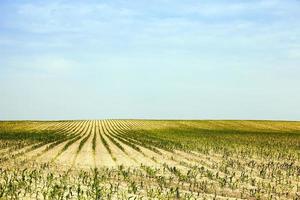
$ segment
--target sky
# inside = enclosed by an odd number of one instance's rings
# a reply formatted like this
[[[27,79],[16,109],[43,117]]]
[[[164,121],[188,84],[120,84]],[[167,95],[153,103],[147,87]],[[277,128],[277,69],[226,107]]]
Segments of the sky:
[[[0,120],[47,119],[102,119],[113,118],[174,119],[249,119],[300,120],[300,0],[230,0],[129,0],[89,0],[81,1],[45,0],[41,1],[29,0],[0,0]]]

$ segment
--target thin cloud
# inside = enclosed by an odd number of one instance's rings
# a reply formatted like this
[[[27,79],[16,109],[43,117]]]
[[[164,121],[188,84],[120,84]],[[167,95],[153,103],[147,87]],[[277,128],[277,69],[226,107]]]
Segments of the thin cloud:
[[[79,63],[73,60],[68,59],[60,56],[42,55],[38,55],[40,56],[21,57],[23,56],[15,57],[14,57],[8,61],[7,61],[5,65],[11,68],[20,72],[26,72],[39,73],[52,75],[63,74],[71,71],[79,67]]]
[[[55,95],[56,89],[53,83],[56,79],[61,79],[65,90],[72,90],[74,83],[80,85],[74,96],[85,93],[87,87],[92,91],[87,99],[94,99],[93,104],[85,99],[80,101],[74,97],[74,106],[79,107],[85,104],[99,108],[99,100],[105,99],[107,111],[118,113],[115,107],[111,106],[111,102],[120,99],[135,99],[139,98],[150,99],[156,98],[158,105],[170,98],[168,91],[173,91],[173,100],[188,96],[193,98],[183,98],[181,103],[192,109],[200,104],[202,108],[215,107],[210,103],[213,99],[211,93],[222,93],[222,91],[232,89],[236,91],[235,95],[227,95],[228,101],[225,105],[220,103],[219,107],[226,107],[228,102],[233,109],[237,103],[236,95],[242,99],[249,89],[263,93],[270,91],[269,99],[276,99],[276,93],[284,93],[286,97],[299,100],[300,95],[294,97],[299,87],[290,92],[285,90],[291,86],[287,79],[293,79],[293,85],[299,85],[299,51],[300,41],[299,34],[300,2],[295,0],[256,0],[250,1],[236,0],[232,1],[222,0],[217,1],[205,0],[156,0],[150,1],[142,0],[122,1],[124,0],[102,1],[89,0],[83,1],[75,0],[71,2],[54,0],[36,1],[28,0],[24,1],[0,1],[0,70],[1,88],[12,87],[6,91],[14,96],[14,86],[27,86],[24,90],[24,99],[30,88],[45,77],[48,81],[47,86]],[[247,113],[236,107],[235,113],[241,112],[239,116],[247,117]],[[37,90],[30,95],[32,99],[41,96]],[[178,105],[170,100],[170,109],[177,109]],[[284,109],[289,102],[283,101],[277,105]],[[151,101],[142,106],[151,111]],[[118,101],[120,107],[129,107],[126,103]],[[31,82],[32,77],[38,77],[38,82]],[[254,108],[262,105],[254,104],[248,108]],[[19,81],[18,73],[22,75],[23,81]],[[260,111],[257,116],[267,114]],[[278,77],[284,77],[279,84]],[[73,79],[73,83],[69,85],[69,79]],[[118,98],[111,94],[119,94]],[[0,110],[6,109],[0,105]],[[197,116],[196,110],[192,115]]]

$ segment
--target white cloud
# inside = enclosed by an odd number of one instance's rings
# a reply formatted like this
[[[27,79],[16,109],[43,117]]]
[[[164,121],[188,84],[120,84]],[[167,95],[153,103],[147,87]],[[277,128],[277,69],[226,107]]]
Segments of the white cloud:
[[[299,2],[295,1],[290,1],[268,0],[253,0],[251,1],[209,1],[207,2],[203,1],[199,1],[194,5],[189,5],[185,6],[182,2],[185,11],[208,17],[218,17],[233,16],[237,16],[241,17],[252,13],[254,16],[258,13],[263,14],[279,15],[294,14],[298,12],[300,6]]]
[[[14,70],[21,71],[38,73],[49,74],[59,74],[68,72],[75,69],[75,68],[79,67],[79,63],[73,60],[65,58],[60,56],[42,55],[40,56],[34,56],[26,57],[22,56],[16,57],[17,56],[10,58],[6,63],[2,63],[5,65]]]
[[[68,60],[62,57],[53,57],[49,56],[51,57],[42,57],[37,58],[30,62],[30,66],[32,66],[32,68],[38,69],[42,69],[51,72],[64,71],[69,70],[74,66],[76,65],[74,61]]]
[[[92,4],[76,2],[68,3],[63,3],[56,1],[52,1],[50,2],[45,2],[38,4],[22,4],[17,6],[17,13],[19,17],[16,24],[18,27],[31,32],[41,33],[62,32],[82,32],[94,30],[105,25],[106,22],[111,22],[117,19],[122,20],[135,16],[137,14],[134,10],[127,8],[122,7],[118,7],[104,3],[90,3]]]
[[[288,55],[288,57],[292,59],[296,59],[300,60],[300,47],[297,49],[293,49],[289,50]]]
[[[19,42],[19,46],[24,49],[35,50],[44,49],[55,54],[67,52],[80,57],[84,54],[116,54],[120,52],[125,54],[133,51],[153,54],[173,51],[181,53],[185,51],[194,55],[198,53],[217,52],[226,56],[232,50],[231,54],[244,51],[244,58],[248,58],[253,51],[257,55],[261,55],[260,51],[269,51],[268,55],[281,53],[280,49],[287,49],[291,42],[289,39],[291,35],[297,36],[300,31],[287,15],[280,18],[269,18],[269,14],[277,13],[281,10],[293,10],[294,1],[283,3],[277,0],[227,1],[218,1],[218,3],[210,1],[155,1],[151,3],[145,1],[121,3],[119,0],[112,1],[85,3],[76,1],[71,3],[55,1],[45,1],[41,3],[22,4],[17,6],[19,15],[17,19],[12,21],[17,27],[33,34]],[[58,63],[53,63],[51,58],[42,58],[48,62],[49,68],[60,68],[55,66],[68,65],[66,60],[58,58]],[[44,61],[35,60],[36,65],[40,67]],[[206,18],[215,16],[219,19],[210,20]],[[258,11],[262,16],[255,16]],[[19,36],[15,41],[21,40]]]

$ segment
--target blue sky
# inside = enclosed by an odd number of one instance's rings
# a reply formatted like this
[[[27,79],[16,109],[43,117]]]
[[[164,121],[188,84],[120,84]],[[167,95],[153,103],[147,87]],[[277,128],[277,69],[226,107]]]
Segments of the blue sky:
[[[230,1],[220,0],[213,1],[205,0],[150,0],[72,1],[46,0],[40,1],[18,0],[0,0],[0,119],[55,119],[116,118],[169,118],[192,119],[271,119],[300,120],[300,0],[253,0],[249,1],[235,0]]]

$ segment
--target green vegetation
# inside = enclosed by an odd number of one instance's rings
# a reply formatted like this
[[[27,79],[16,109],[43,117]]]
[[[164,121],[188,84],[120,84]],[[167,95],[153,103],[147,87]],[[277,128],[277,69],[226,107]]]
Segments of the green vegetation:
[[[0,122],[0,199],[174,199],[296,199],[300,199],[300,122],[242,121],[170,121],[148,120],[106,120],[100,121],[21,122]],[[104,164],[106,160],[112,160],[108,167]],[[84,160],[92,155],[94,159]],[[58,159],[62,154],[64,159]],[[100,164],[95,165],[100,158]]]
[[[32,129],[28,128],[34,126],[34,123],[18,122],[1,122],[0,125],[0,140],[2,140],[24,141],[45,142],[49,142],[58,140],[63,138],[64,136],[65,135],[59,133],[58,134],[56,130],[46,129]],[[22,128],[20,128],[20,125],[22,125]]]
[[[207,129],[201,128],[201,126],[197,126],[197,122],[181,125],[181,121],[168,122],[173,125],[177,125],[177,127],[165,128],[143,129],[142,126],[133,131],[128,131],[126,136],[142,143],[150,144],[154,146],[168,150],[180,149],[186,151],[192,151],[222,153],[235,153],[250,156],[258,156],[266,158],[272,158],[276,157],[279,159],[299,160],[300,152],[300,130],[261,130],[253,128],[252,130],[244,129],[237,130],[229,126],[225,126],[223,130],[215,129]],[[201,120],[199,125],[203,123]]]

